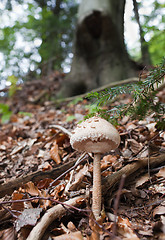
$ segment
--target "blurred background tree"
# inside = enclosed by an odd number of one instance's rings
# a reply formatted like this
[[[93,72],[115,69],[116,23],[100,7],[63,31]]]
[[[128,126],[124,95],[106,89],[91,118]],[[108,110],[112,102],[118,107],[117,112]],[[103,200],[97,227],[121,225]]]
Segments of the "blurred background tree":
[[[67,59],[72,51],[72,42],[76,19],[77,5],[76,1],[59,0],[55,1],[35,0],[29,0],[25,2],[22,0],[13,0],[15,1],[7,0],[1,0],[0,13],[1,15],[0,20],[1,24],[0,37],[0,48],[2,63],[0,68],[1,74],[1,80],[12,74],[23,79],[30,79],[37,74],[49,74],[54,69],[61,70],[66,58]]]
[[[72,48],[77,17],[77,12],[79,1],[77,0],[27,0],[26,3],[22,0],[1,0],[0,7],[0,59],[1,63],[0,68],[0,78],[1,84],[7,80],[8,76],[13,75],[23,80],[35,78],[38,75],[44,74],[47,75],[53,70],[67,71],[70,67],[72,56],[73,58]],[[141,41],[141,50],[146,44],[150,57],[151,64],[158,64],[161,60],[165,51],[165,33],[164,28],[165,18],[163,13],[165,5],[159,0],[152,0],[150,4],[150,12],[146,11],[145,5],[148,0],[137,1],[138,7],[137,12],[138,10],[140,32],[143,43]],[[133,59],[141,63],[142,63],[143,57],[142,51],[133,48],[129,49],[129,53]],[[136,14],[132,21],[138,21]],[[135,9],[135,0],[134,3],[134,11]]]

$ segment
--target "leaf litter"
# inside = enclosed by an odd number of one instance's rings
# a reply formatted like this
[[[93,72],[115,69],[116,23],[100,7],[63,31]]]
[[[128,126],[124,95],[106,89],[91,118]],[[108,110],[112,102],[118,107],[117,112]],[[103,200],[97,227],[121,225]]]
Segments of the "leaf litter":
[[[1,197],[0,204],[0,239],[26,239],[45,214],[56,206],[62,206],[62,212],[48,226],[44,232],[44,239],[96,239],[98,231],[102,239],[165,239],[165,167],[162,165],[151,168],[148,162],[148,168],[141,168],[138,173],[126,180],[123,188],[120,193],[120,201],[117,207],[117,216],[114,212],[114,203],[117,196],[118,187],[116,185],[109,196],[103,196],[103,201],[104,205],[101,220],[97,223],[91,212],[91,205],[93,160],[91,156],[85,157],[85,160],[76,165],[76,162],[82,154],[73,150],[70,145],[68,131],[71,132],[79,121],[89,112],[91,102],[86,99],[79,99],[76,103],[70,102],[55,103],[47,96],[52,96],[58,89],[63,78],[63,75],[56,71],[49,81],[42,82],[38,80],[30,83],[25,83],[13,98],[9,99],[4,97],[0,99],[2,103],[7,103],[13,113],[9,122],[0,126],[0,181],[1,185],[16,180],[23,180],[25,176],[40,171],[48,173],[48,177],[34,181],[22,182],[22,186],[15,189],[11,195],[7,193]],[[151,115],[142,121],[136,120],[132,121],[126,116],[119,120],[119,124],[117,127],[121,137],[121,143],[119,149],[102,156],[101,164],[102,178],[106,178],[110,175],[114,174],[128,164],[135,161],[142,161],[143,157],[159,156],[165,152],[165,147],[164,140],[165,132],[161,132],[156,129],[156,124]],[[54,175],[49,176],[49,172],[58,167],[62,169],[64,164],[75,160],[75,164],[73,169],[63,174],[62,178],[56,179]],[[71,206],[64,203],[70,200],[77,199],[80,195],[80,199]],[[129,96],[121,96],[121,101],[125,103],[130,102]],[[164,99],[160,92],[159,100]],[[62,127],[67,130],[66,132],[62,131]],[[60,126],[58,129],[52,126]],[[116,104],[120,104],[118,99]]]

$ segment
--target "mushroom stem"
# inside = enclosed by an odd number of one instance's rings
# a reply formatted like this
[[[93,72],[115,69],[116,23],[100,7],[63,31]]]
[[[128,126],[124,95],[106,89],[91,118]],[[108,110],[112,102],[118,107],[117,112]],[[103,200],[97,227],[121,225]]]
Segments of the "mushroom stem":
[[[100,217],[101,207],[101,200],[102,196],[101,191],[101,164],[100,162],[101,154],[97,153],[94,154],[93,169],[93,197],[92,210],[96,220]]]

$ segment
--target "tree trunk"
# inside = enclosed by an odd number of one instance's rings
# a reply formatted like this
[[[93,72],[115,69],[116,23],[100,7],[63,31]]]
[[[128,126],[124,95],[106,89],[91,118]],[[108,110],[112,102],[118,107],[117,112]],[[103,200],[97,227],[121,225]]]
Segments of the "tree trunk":
[[[79,94],[108,83],[121,80],[129,77],[136,76],[135,64],[130,61],[124,42],[124,18],[125,0],[102,0],[104,1],[96,0],[83,0],[79,7],[77,29],[76,28],[74,47],[74,55],[70,73],[67,77],[67,79],[61,92],[62,97],[64,97]]]
[[[133,0],[134,11],[136,20],[138,24],[139,28],[140,39],[141,47],[142,62],[147,65],[151,65],[151,61],[148,47],[147,43],[144,38],[144,32],[140,23],[140,21],[138,9],[138,4],[136,0]]]

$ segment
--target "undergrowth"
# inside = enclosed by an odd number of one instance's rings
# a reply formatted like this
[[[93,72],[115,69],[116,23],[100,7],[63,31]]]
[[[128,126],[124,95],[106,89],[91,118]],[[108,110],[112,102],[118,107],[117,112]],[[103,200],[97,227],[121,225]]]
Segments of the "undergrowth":
[[[135,119],[141,120],[148,115],[152,114],[154,119],[157,121],[157,127],[160,129],[165,129],[165,117],[164,119],[165,111],[165,104],[157,99],[157,95],[159,88],[160,84],[164,83],[165,71],[165,57],[160,64],[154,68],[150,70],[145,80],[142,80],[140,76],[138,83],[127,84],[106,89],[102,91],[96,92],[92,92],[87,95],[87,98],[90,99],[95,100],[94,103],[97,107],[96,108],[96,112],[102,117],[106,119],[116,125],[119,119],[126,115],[130,116],[132,120]],[[118,99],[121,94],[128,94],[132,96],[132,102],[128,104],[122,104],[122,103],[117,106],[113,106],[110,110],[103,110],[103,106],[109,105],[113,105],[116,99]],[[91,114],[87,116],[87,117],[91,117]]]

